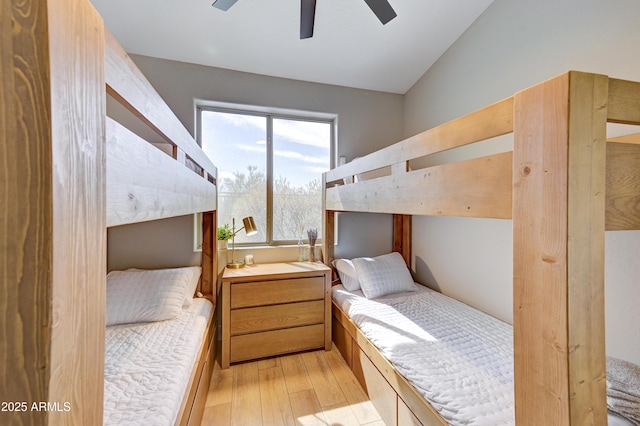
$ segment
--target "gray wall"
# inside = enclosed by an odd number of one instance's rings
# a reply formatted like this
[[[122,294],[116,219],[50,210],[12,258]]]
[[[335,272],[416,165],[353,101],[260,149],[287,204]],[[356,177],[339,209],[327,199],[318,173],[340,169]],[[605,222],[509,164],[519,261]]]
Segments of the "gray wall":
[[[270,77],[148,57],[132,55],[134,61],[190,132],[194,134],[195,110],[195,99],[338,114],[338,156],[346,156],[348,160],[381,148],[390,142],[401,140],[403,128],[403,96],[399,95]],[[200,263],[200,257],[183,243],[175,245],[176,235],[181,233],[191,239],[193,225],[187,218],[174,218],[151,224],[142,224],[112,228],[108,232],[109,242],[108,269],[147,265],[162,266],[160,259],[175,259],[192,264]],[[368,246],[373,254],[383,253],[390,250],[391,220],[385,217],[373,216],[339,215],[339,243],[335,250],[337,255],[345,256],[359,252],[359,240],[350,237],[350,228],[357,235],[363,227],[380,230],[375,238],[369,234]],[[238,258],[249,251],[253,254],[256,262],[296,260],[297,250],[267,248],[263,249],[244,250],[238,254]],[[156,248],[151,250],[143,232],[135,230],[144,228],[153,231]],[[114,111],[116,107],[110,103],[110,114],[120,115],[121,111]],[[158,246],[166,247],[168,251],[160,256]]]
[[[636,0],[496,0],[472,26],[413,87],[405,96],[404,113],[404,130],[406,137],[509,96],[517,91],[571,69],[605,74],[618,78],[640,80],[640,3]],[[510,221],[451,218],[421,218],[414,218],[414,247],[417,277],[444,292],[507,321],[512,321],[512,230]],[[607,346],[608,353],[640,364],[640,309],[636,303],[640,298],[640,262],[636,261],[640,250],[640,232],[606,233],[606,294]],[[510,144],[500,141],[501,148]]]
[[[201,265],[201,257],[199,252],[194,252],[193,225],[194,219],[193,215],[146,222],[109,228],[107,233],[108,241],[107,253],[108,263],[108,271],[135,267],[146,269]]]

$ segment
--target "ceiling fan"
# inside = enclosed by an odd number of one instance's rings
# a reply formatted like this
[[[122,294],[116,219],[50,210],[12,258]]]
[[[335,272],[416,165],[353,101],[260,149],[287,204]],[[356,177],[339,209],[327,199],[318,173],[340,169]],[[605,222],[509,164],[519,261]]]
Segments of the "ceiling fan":
[[[313,35],[315,16],[316,0],[301,0],[300,38],[301,39],[311,38]],[[397,15],[387,0],[364,0],[370,8],[382,23],[383,25],[387,23],[397,16]],[[212,5],[221,10],[226,11],[235,4],[238,0],[215,0]]]

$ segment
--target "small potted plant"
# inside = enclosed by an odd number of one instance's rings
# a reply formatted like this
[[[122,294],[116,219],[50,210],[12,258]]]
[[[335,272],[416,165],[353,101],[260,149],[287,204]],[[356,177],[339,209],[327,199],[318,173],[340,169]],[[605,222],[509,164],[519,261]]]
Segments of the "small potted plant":
[[[232,236],[232,230],[228,223],[223,225],[217,228],[218,250],[223,250],[227,248],[227,242]]]

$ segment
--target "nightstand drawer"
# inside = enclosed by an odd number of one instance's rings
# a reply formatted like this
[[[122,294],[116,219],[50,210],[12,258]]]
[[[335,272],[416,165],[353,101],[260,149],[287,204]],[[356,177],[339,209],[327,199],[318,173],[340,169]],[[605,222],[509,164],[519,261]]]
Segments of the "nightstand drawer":
[[[285,303],[323,299],[325,297],[324,278],[320,276],[319,277],[299,278],[268,281],[261,281],[246,283],[236,283],[231,286],[231,309]]]
[[[236,269],[226,268],[222,277],[222,305],[221,319],[222,346],[220,364],[223,369],[229,368],[230,363],[255,359],[313,349],[323,348],[327,351],[331,349],[331,269],[322,263],[302,262],[261,263],[250,267]]]
[[[317,300],[317,301],[293,303],[278,305],[238,309],[231,311],[231,336],[237,335],[306,325],[316,324],[320,324],[324,322],[324,300]]]
[[[305,326],[236,336],[231,337],[230,348],[230,362],[234,362],[299,351],[324,347],[325,343],[324,339],[325,328],[324,324],[319,324],[315,325]]]

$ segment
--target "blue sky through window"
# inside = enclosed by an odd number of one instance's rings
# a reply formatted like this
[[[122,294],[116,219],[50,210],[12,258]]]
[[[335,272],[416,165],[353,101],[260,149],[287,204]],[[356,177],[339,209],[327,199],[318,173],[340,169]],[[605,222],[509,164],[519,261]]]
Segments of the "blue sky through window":
[[[200,110],[201,140],[203,149],[218,168],[219,196],[219,223],[228,223],[234,217],[238,219],[247,215],[254,216],[260,232],[258,236],[247,239],[239,233],[236,242],[283,241],[298,240],[300,227],[322,229],[322,204],[320,184],[322,173],[330,169],[331,139],[332,123],[328,121],[310,121],[302,119],[278,117],[272,117],[273,183],[274,181],[272,212],[266,211],[267,141],[267,125],[269,118],[264,115],[208,110]],[[268,213],[272,218],[272,230],[266,230]]]
[[[257,166],[259,171],[266,173],[266,117],[204,110],[202,114],[201,122],[202,130],[202,145],[205,152],[218,167],[219,179],[229,178],[233,179],[235,172],[246,172],[248,165]],[[312,180],[321,178],[321,174],[330,169],[330,155],[331,125],[326,122],[315,122],[275,118],[273,122],[274,154],[274,177],[282,176],[287,178],[293,186],[301,186]]]

